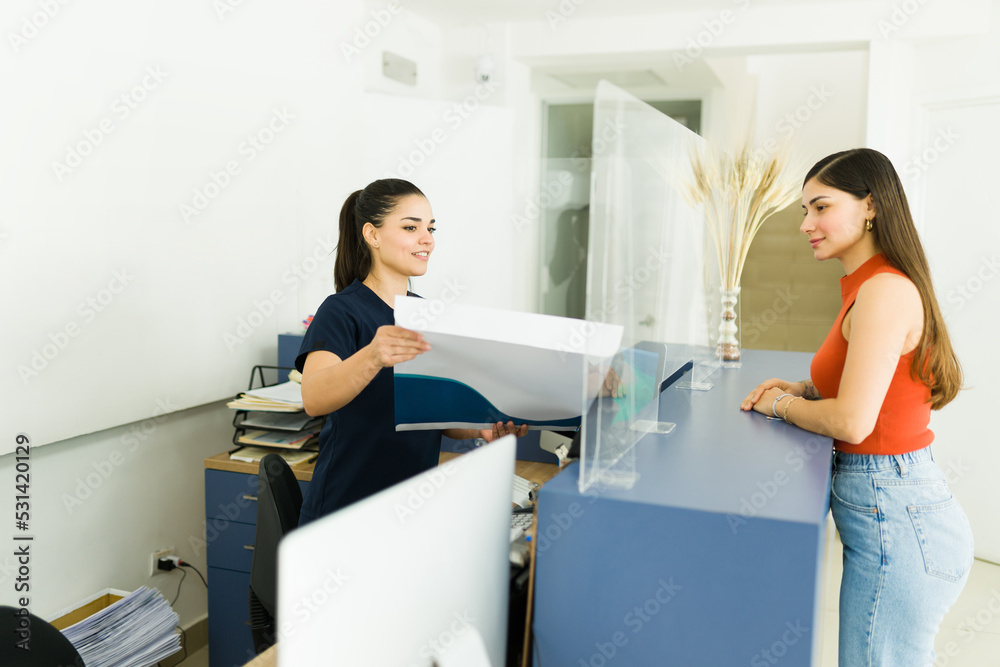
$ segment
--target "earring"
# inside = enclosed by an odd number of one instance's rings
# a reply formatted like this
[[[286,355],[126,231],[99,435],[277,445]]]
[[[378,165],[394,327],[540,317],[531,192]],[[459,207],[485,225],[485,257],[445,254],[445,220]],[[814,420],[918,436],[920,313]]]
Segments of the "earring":
[[[374,243],[374,247],[377,248],[379,247],[379,245],[378,243]],[[870,229],[870,222],[869,224],[869,231]]]
[[[866,226],[865,226],[867,231],[870,232],[872,231],[873,227],[872,219],[866,219]]]

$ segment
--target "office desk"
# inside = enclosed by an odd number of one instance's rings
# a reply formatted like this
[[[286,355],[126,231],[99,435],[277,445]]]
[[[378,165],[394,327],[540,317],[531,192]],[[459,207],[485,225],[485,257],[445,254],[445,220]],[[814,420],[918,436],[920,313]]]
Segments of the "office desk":
[[[228,451],[205,459],[206,534],[209,624],[209,658],[211,667],[232,667],[241,665],[254,656],[252,637],[249,625],[248,591],[256,526],[256,507],[259,464],[229,460]],[[293,465],[292,469],[303,493],[312,478],[314,462]]]
[[[676,665],[685,667],[786,664],[799,666],[817,664],[824,546],[832,451],[832,440],[737,408],[750,389],[770,376],[793,380],[808,376],[810,354],[746,351],[742,369],[718,369],[710,379],[715,387],[706,393],[669,387],[660,395],[660,419],[678,423],[671,435],[647,434],[636,446],[636,464],[640,477],[633,489],[578,493],[578,464],[571,465],[541,489],[538,503],[534,633],[535,666]]]

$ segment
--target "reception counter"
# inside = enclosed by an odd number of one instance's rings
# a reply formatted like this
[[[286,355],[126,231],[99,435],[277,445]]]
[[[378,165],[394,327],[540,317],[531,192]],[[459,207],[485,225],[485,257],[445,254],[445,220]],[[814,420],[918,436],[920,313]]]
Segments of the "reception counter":
[[[605,665],[709,667],[818,664],[826,530],[832,449],[831,440],[755,413],[742,413],[738,406],[750,389],[769,377],[808,378],[811,354],[746,351],[741,369],[717,369],[709,379],[715,386],[706,392],[669,386],[660,396],[660,419],[678,424],[672,434],[647,434],[636,446],[637,483],[631,490],[601,490],[581,494],[578,489],[578,464],[573,464],[542,488],[538,503],[533,664],[537,667],[601,667]]]

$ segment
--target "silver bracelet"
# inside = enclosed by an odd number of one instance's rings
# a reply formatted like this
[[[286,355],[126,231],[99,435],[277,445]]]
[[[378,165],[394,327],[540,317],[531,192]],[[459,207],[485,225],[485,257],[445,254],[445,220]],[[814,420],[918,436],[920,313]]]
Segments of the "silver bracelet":
[[[778,396],[774,401],[772,405],[772,412],[775,419],[781,419],[776,412],[776,408],[777,404],[781,399],[785,397],[792,396],[792,394],[788,393],[783,393]]]

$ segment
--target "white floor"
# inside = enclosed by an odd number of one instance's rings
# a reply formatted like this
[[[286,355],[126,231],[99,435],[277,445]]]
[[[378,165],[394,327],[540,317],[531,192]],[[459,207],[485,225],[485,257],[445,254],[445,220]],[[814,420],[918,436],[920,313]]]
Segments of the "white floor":
[[[1000,566],[978,560],[974,563],[968,582],[959,599],[942,623],[935,645],[937,657],[933,667],[1000,667]],[[842,569],[842,546],[833,528],[832,517],[828,517],[830,534],[826,594],[824,609],[820,667],[837,667],[839,586]]]
[[[1000,566],[976,560],[967,584],[959,600],[944,620],[936,643],[937,659],[933,667],[1000,667]],[[837,667],[838,609],[839,586],[841,571],[842,547],[834,532],[831,517],[829,525],[830,532],[826,594],[823,606],[823,632],[821,640],[821,659],[819,667]],[[182,667],[208,667],[208,649],[204,648],[194,653],[181,663]]]

